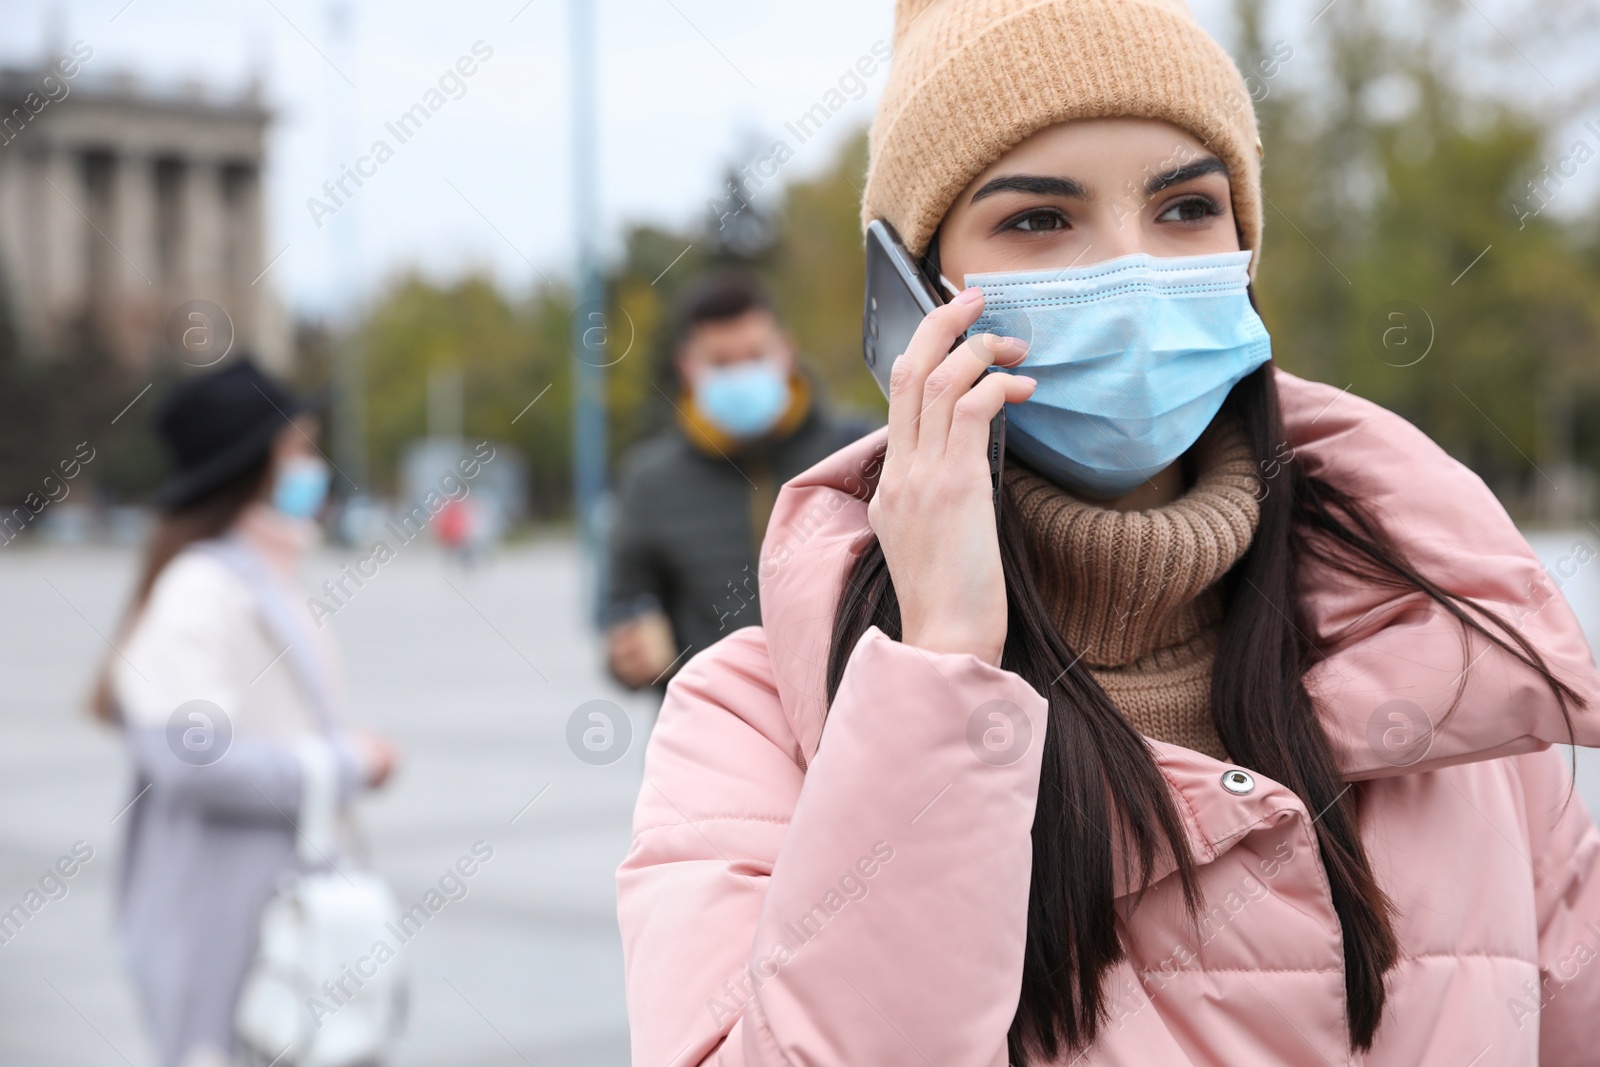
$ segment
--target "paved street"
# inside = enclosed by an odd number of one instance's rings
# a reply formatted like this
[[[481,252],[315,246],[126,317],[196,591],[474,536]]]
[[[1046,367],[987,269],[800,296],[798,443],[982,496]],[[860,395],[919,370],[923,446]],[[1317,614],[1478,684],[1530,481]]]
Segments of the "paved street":
[[[407,946],[414,977],[413,1023],[396,1059],[399,1065],[477,1067],[622,1065],[628,1058],[612,873],[625,850],[651,702],[627,696],[601,678],[593,639],[579,619],[577,553],[564,541],[510,551],[486,568],[467,574],[420,545],[406,548],[330,620],[346,651],[357,717],[393,733],[405,747],[404,769],[388,793],[363,807],[377,862],[408,907],[480,838],[495,849],[463,900],[448,905]],[[117,740],[78,709],[132,575],[133,556],[125,551],[0,548],[0,902],[8,908],[80,839],[94,850],[64,898],[48,903],[0,953],[0,1067],[144,1067],[152,1061],[110,944],[109,923],[121,824],[113,821],[129,799],[127,770]],[[593,767],[575,758],[564,739],[567,717],[593,698],[616,700],[633,712],[634,744],[617,764]],[[1565,589],[1593,634],[1600,633],[1600,566],[1578,568]],[[1587,750],[1579,758],[1580,780],[1593,811],[1600,797],[1600,761]],[[319,584],[349,558],[329,552],[310,561],[306,576]],[[1553,569],[1577,538],[1565,535],[1535,539]]]
[[[478,572],[464,573],[422,545],[406,547],[331,620],[346,653],[357,717],[392,733],[406,749],[402,772],[385,794],[362,810],[379,868],[392,880],[404,907],[414,903],[480,838],[495,850],[461,900],[448,904],[406,947],[413,973],[413,1019],[396,1061],[400,1065],[613,1067],[627,1063],[626,1024],[612,878],[624,851],[652,705],[603,681],[593,640],[578,618],[577,556],[569,543],[516,549]],[[111,900],[122,826],[111,822],[129,799],[128,775],[117,739],[79,710],[90,677],[132,577],[133,555],[109,550],[9,549],[0,550],[0,723],[0,901],[8,908],[80,839],[95,850],[62,899],[48,903],[0,953],[0,1067],[142,1067],[153,1062],[109,939]],[[590,766],[573,757],[565,742],[566,718],[581,702],[614,699],[636,714],[633,749],[611,766]],[[345,557],[326,553],[307,564],[307,578],[333,577]]]

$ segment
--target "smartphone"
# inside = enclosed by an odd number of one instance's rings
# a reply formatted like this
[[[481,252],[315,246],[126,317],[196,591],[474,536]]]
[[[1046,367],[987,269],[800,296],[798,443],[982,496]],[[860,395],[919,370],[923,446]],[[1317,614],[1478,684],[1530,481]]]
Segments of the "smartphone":
[[[887,399],[892,363],[906,350],[918,325],[926,315],[945,302],[936,289],[929,284],[892,227],[882,220],[874,220],[868,227],[866,237],[866,278],[862,341],[864,360]],[[988,452],[993,500],[998,515],[1005,444],[1006,414],[1003,406],[991,422]]]

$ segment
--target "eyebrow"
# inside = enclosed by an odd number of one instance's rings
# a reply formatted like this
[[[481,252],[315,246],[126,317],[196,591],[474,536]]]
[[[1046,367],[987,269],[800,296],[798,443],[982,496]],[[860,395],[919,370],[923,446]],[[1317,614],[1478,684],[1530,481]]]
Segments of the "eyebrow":
[[[1146,193],[1150,196],[1170,187],[1188,182],[1209,174],[1222,174],[1225,178],[1229,176],[1228,168],[1222,160],[1216,157],[1205,157],[1150,178],[1146,184]]]
[[[1070,177],[1018,174],[996,177],[978,189],[970,199],[969,204],[1002,192],[1015,192],[1083,200],[1091,199],[1090,191],[1080,180]],[[1207,156],[1152,177],[1147,181],[1145,189],[1147,195],[1154,195],[1170,187],[1183,184],[1210,174],[1229,176],[1228,167],[1219,157]]]
[[[969,204],[998,193],[1008,191],[1085,200],[1090,199],[1089,190],[1075,178],[1019,174],[996,177],[977,190],[970,199]]]

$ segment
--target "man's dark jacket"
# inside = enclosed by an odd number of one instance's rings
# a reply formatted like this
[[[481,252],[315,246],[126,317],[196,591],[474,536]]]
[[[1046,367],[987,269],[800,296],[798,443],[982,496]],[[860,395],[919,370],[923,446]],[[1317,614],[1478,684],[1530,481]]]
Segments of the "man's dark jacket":
[[[875,427],[867,420],[832,416],[812,394],[804,415],[792,430],[736,448],[724,440],[719,446],[705,438],[692,443],[693,419],[682,412],[676,424],[637,445],[625,461],[616,496],[604,623],[619,621],[644,608],[658,606],[670,620],[679,656],[658,686],[695,654],[731,631],[761,622],[757,592],[758,550],[780,485]]]

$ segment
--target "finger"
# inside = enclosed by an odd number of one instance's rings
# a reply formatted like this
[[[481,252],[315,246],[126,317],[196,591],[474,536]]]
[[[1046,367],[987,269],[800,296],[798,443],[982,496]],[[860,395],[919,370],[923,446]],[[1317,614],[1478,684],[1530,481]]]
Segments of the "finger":
[[[1014,366],[1025,358],[1028,346],[1025,340],[990,334],[981,334],[970,338],[947,355],[943,361],[930,372],[925,383],[922,415],[917,442],[918,449],[934,456],[942,455],[946,449],[952,414],[958,401],[992,365],[1003,360],[1003,365]]]
[[[991,423],[1004,404],[1025,402],[1033,393],[1037,382],[1028,376],[1005,373],[994,373],[986,375],[957,401],[952,415],[946,450],[952,458],[971,457],[987,465],[986,457]]]
[[[910,457],[916,447],[924,384],[929,372],[940,363],[955,342],[977,319],[983,308],[982,291],[974,287],[964,291],[950,302],[929,313],[919,325],[905,351],[894,361],[890,380],[888,456],[891,461],[898,456]]]
[[[1023,338],[1002,338],[1006,340],[1019,342],[1017,345],[1005,345],[1000,352],[992,352],[994,365],[1008,368],[1015,367],[1024,361],[1030,349],[1030,344]],[[997,335],[983,335],[987,336],[999,336]]]

